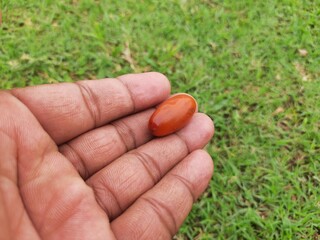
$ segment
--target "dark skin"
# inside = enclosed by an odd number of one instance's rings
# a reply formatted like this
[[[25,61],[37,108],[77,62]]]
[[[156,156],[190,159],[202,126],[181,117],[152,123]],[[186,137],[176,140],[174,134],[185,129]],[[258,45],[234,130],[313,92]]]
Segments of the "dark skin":
[[[2,239],[169,239],[176,233],[191,209],[193,203],[206,188],[212,176],[213,166],[211,157],[202,149],[209,141],[213,135],[214,129],[212,121],[204,114],[196,113],[189,124],[177,133],[161,138],[153,138],[147,128],[148,120],[154,110],[154,106],[165,100],[170,95],[170,84],[164,75],[156,73],[124,75],[118,78],[39,86],[0,92],[0,230]]]

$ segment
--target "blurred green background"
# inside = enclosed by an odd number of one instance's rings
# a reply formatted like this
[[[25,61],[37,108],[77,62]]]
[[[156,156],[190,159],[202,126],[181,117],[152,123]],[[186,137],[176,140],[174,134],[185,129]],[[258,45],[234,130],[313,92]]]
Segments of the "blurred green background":
[[[135,72],[154,71],[162,72],[170,79],[174,92],[188,92],[198,99],[200,110],[214,118],[216,134],[207,148],[215,162],[215,172],[209,188],[197,203],[175,239],[320,239],[320,41],[320,0],[264,0],[228,0],[122,1],[100,0],[1,0],[2,22],[0,28],[0,86],[4,89],[32,85],[109,77]]]

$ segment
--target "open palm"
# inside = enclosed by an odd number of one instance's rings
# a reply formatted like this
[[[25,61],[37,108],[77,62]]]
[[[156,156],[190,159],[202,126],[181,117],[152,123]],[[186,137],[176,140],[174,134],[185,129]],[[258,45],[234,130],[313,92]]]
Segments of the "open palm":
[[[154,110],[153,107],[167,98],[170,93],[170,84],[163,75],[156,73],[124,75],[118,78],[39,86],[0,92],[0,239],[168,239],[172,238],[190,211],[193,203],[205,189],[212,175],[213,165],[210,156],[202,149],[212,137],[214,131],[212,121],[205,114],[197,113],[185,128],[174,134],[161,138],[153,138],[147,128],[148,119]]]

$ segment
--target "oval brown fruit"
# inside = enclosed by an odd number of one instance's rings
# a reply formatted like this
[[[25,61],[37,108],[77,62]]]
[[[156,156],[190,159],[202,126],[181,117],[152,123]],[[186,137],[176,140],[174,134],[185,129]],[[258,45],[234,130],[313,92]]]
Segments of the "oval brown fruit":
[[[178,94],[171,97],[159,105],[158,107],[152,115],[149,120],[149,126],[148,124],[149,129],[154,136],[165,136],[175,132],[183,128],[191,119],[193,115],[197,109],[197,104],[194,98],[187,94]]]

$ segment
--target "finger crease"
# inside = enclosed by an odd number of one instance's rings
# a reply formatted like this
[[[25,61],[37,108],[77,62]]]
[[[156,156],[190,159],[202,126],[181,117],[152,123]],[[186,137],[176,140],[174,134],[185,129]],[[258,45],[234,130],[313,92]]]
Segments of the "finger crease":
[[[119,121],[117,122],[110,123],[110,125],[114,127],[122,142],[126,148],[127,152],[128,151],[137,147],[135,134],[131,127],[130,127],[126,124],[123,122],[120,123]],[[132,141],[125,140],[129,137],[130,137]],[[129,134],[123,134],[124,131],[124,133],[129,132]],[[129,143],[132,142],[132,144]],[[124,129],[122,130],[119,129]]]
[[[89,176],[90,175],[85,163],[84,159],[81,156],[70,144],[66,143],[64,145],[75,155],[78,161],[76,162],[79,164],[78,169],[80,175],[85,179],[87,179]]]
[[[177,224],[173,214],[170,210],[166,205],[161,203],[157,200],[152,198],[143,197],[139,198],[147,202],[156,214],[161,222],[167,229],[171,235],[173,237],[176,232],[177,228]],[[166,219],[162,216],[169,216],[169,217],[171,221],[170,223],[166,221]],[[161,213],[164,211],[166,213]],[[173,225],[173,230],[172,228]]]
[[[103,196],[101,196],[101,191],[105,195],[111,196],[116,204],[121,213],[124,211],[121,206],[119,201],[114,192],[108,185],[108,184],[103,181],[101,181],[101,183],[102,187],[98,187],[94,185],[92,187],[95,193],[95,194],[97,201],[102,208],[107,212],[108,216],[110,219],[114,217],[114,215],[113,217],[109,211],[108,212],[107,206],[105,203],[104,205]],[[108,193],[110,194],[107,194]]]
[[[134,152],[129,153],[134,155],[144,167],[146,171],[152,180],[154,185],[158,182],[162,175],[162,172],[160,167],[157,162],[154,158],[147,154],[142,152],[134,151]]]
[[[100,117],[100,112],[98,106],[97,108],[98,103],[97,99],[95,95],[90,88],[80,82],[75,82],[75,83],[79,88],[79,90],[86,106],[94,123],[94,127],[97,127]]]
[[[99,196],[100,194],[100,188],[96,187],[92,187],[94,194],[96,200],[98,204],[103,210],[107,215],[109,218],[109,219],[111,218],[111,214],[109,210],[103,203],[103,202]],[[115,203],[116,201],[116,200],[112,194],[112,198],[114,198]],[[101,188],[101,190],[105,191],[105,189]]]
[[[186,148],[188,154],[189,153],[191,152],[188,145],[184,139],[177,133],[174,133],[174,135],[176,135],[184,144]]]
[[[188,190],[193,200],[194,203],[197,199],[194,193],[192,185],[188,180],[179,175],[171,173],[170,175],[172,175],[174,177],[184,185]]]
[[[120,82],[121,82],[124,87],[125,87],[127,91],[129,96],[130,96],[132,104],[132,112],[136,112],[136,108],[133,95],[131,91],[130,90],[130,89],[126,83],[127,82],[125,82],[119,78],[116,77],[115,79],[116,79]]]

